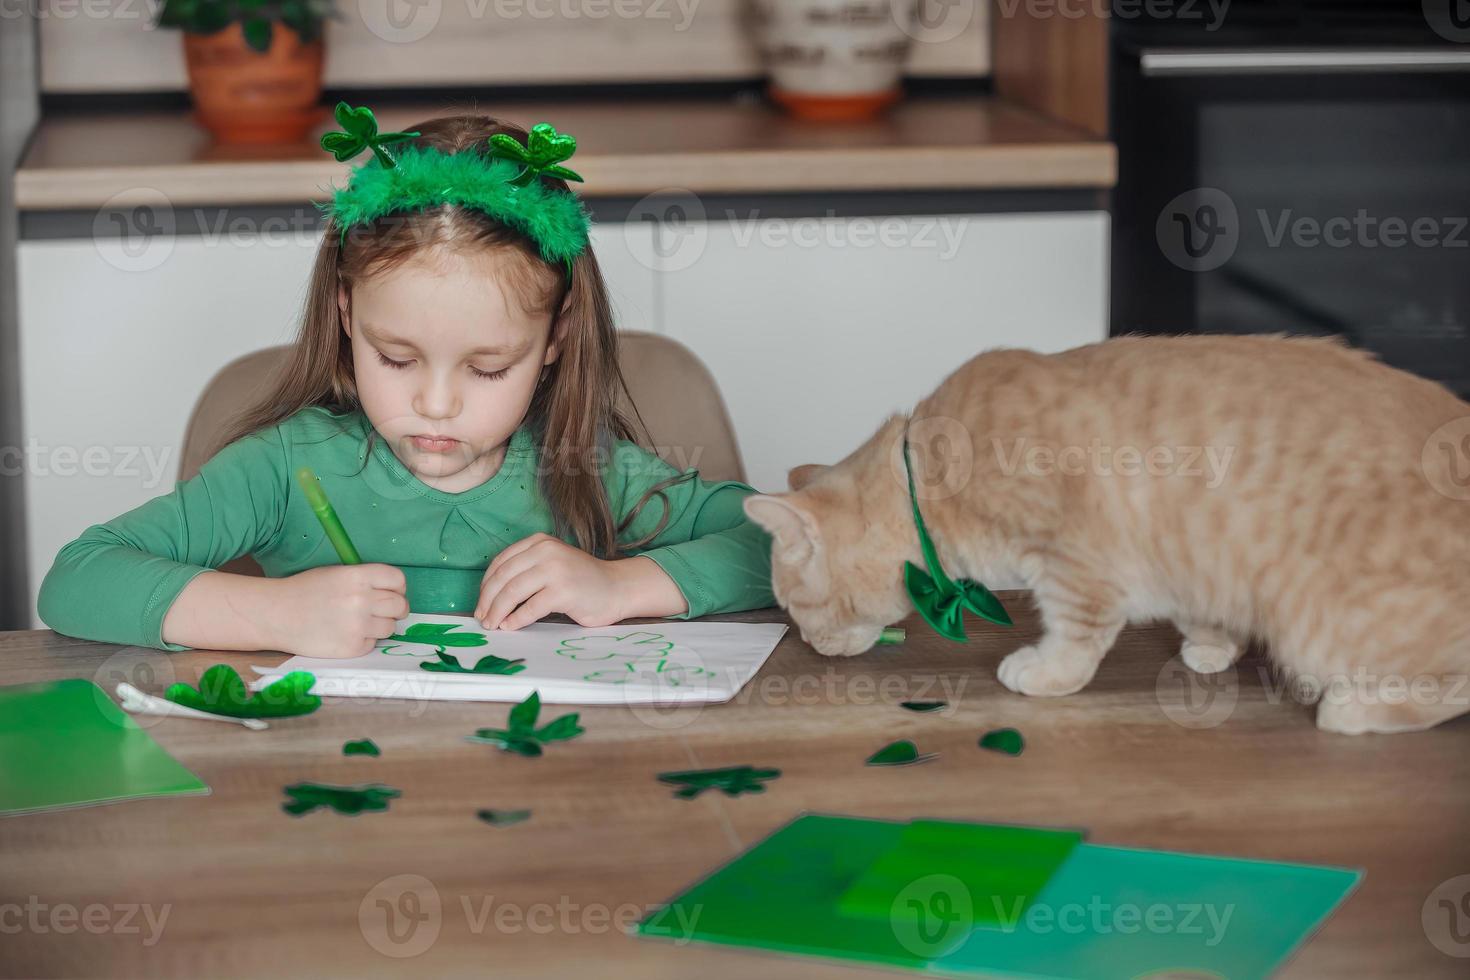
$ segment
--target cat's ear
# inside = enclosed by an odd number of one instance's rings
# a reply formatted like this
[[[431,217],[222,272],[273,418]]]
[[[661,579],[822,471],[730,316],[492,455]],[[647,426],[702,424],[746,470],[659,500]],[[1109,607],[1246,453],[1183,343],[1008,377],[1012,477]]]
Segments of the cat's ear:
[[[801,490],[813,480],[831,467],[825,464],[806,464],[793,468],[788,473],[788,486],[793,491]]]
[[[745,513],[774,537],[774,549],[780,559],[790,563],[803,563],[810,559],[818,547],[819,537],[816,523],[811,514],[786,495],[757,495],[746,496],[743,503]]]

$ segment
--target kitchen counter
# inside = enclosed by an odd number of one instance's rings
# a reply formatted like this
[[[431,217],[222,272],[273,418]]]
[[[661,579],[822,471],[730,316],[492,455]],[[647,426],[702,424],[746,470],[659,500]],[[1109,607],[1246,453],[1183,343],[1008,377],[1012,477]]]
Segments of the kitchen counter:
[[[754,99],[548,102],[506,104],[483,108],[527,125],[544,119],[580,140],[573,166],[587,181],[577,189],[586,197],[640,196],[671,189],[713,194],[939,190],[1109,189],[1116,180],[1114,145],[990,95],[910,97],[878,120],[856,124],[801,123]],[[15,200],[20,211],[73,210],[156,202],[159,191],[175,205],[248,205],[325,199],[351,164],[340,164],[316,145],[321,133],[337,128],[328,111],[312,136],[298,143],[258,147],[217,145],[182,111],[60,115],[42,120],[15,175]],[[423,119],[449,111],[444,104],[387,105],[375,111],[384,130],[402,130]]]

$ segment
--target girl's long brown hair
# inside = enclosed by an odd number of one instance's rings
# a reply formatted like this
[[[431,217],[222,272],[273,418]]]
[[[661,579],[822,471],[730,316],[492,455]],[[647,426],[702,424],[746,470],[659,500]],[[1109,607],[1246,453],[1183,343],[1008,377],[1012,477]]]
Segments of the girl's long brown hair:
[[[424,248],[438,246],[465,251],[494,251],[512,260],[501,264],[527,312],[553,315],[552,330],[562,330],[560,352],[537,386],[525,420],[539,441],[538,485],[562,538],[570,535],[580,548],[600,557],[613,558],[653,540],[669,521],[666,488],[696,475],[691,470],[657,484],[644,494],[623,520],[615,523],[602,479],[615,440],[638,441],[633,423],[617,403],[628,391],[619,365],[615,324],[600,269],[590,247],[574,260],[570,284],[562,267],[545,262],[529,237],[481,212],[450,204],[415,212],[389,215],[369,225],[349,229],[343,242],[340,228],[329,218],[314,267],[298,338],[271,390],[232,421],[222,445],[281,422],[303,408],[319,405],[337,413],[360,410],[351,352],[338,305],[338,290],[400,265]],[[406,128],[421,134],[410,143],[448,153],[483,153],[490,135],[505,132],[525,144],[525,129],[478,113],[434,118]],[[618,536],[655,495],[665,503],[658,525],[636,541],[619,543]],[[553,187],[568,190],[562,179],[539,177]],[[633,414],[648,446],[647,430],[634,406]]]

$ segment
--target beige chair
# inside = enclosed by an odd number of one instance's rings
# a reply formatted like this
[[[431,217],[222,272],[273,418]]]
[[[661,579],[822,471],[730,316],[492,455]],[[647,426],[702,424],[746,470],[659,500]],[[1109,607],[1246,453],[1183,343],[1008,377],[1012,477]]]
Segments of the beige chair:
[[[745,473],[730,420],[716,383],[706,367],[686,346],[658,334],[625,331],[619,334],[620,361],[630,395],[648,429],[653,448],[678,469],[695,467],[705,481],[745,480]],[[282,345],[253,352],[226,365],[211,379],[194,408],[185,432],[178,479],[189,480],[217,450],[226,424],[260,392],[283,361],[289,348]],[[244,557],[223,565],[221,570],[243,574],[263,574],[252,558]]]

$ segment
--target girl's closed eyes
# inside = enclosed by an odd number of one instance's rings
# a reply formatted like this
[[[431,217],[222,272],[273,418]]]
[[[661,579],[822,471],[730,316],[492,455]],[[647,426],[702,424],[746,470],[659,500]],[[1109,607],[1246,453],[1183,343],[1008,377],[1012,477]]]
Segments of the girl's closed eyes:
[[[485,371],[478,368],[473,365],[469,365],[472,374],[478,377],[489,380],[498,380],[504,378],[509,372],[509,366],[493,371]],[[413,362],[411,361],[398,361],[389,358],[380,351],[376,351],[377,357],[380,363],[396,370],[407,369]]]

